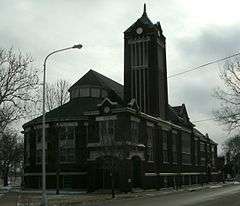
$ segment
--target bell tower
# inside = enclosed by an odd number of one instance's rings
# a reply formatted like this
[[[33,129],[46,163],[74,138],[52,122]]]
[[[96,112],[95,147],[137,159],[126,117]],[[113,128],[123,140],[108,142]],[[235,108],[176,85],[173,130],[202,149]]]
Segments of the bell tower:
[[[160,23],[153,24],[146,14],[146,6],[144,3],[144,10],[142,16],[131,26],[124,32],[124,99],[127,104],[132,98],[136,99],[141,111],[147,114],[167,120],[168,98],[167,79],[166,56],[166,51],[165,36],[163,35]]]

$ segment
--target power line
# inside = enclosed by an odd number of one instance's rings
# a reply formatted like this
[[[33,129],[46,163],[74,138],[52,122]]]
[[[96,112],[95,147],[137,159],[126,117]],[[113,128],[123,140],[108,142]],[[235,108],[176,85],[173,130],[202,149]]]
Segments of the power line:
[[[182,72],[176,73],[168,76],[167,78],[171,78],[174,77],[187,73],[191,72],[195,70],[201,69],[209,65],[217,63],[231,58],[236,56],[240,55],[240,52],[233,54],[229,56],[226,56],[226,57],[214,60],[201,65],[188,70],[186,70]],[[194,121],[191,123],[196,123],[208,121],[212,120],[216,120],[216,118],[206,118],[208,119],[203,119]],[[240,114],[233,114],[235,115],[226,116],[222,117],[225,118],[239,115]]]
[[[187,73],[188,73],[192,71],[200,69],[209,65],[217,63],[231,58],[236,56],[240,55],[240,52],[239,52],[237,53],[236,53],[232,55],[222,58],[211,61],[201,65],[188,70],[183,71],[175,74],[170,75],[166,78],[171,78],[177,76]]]
[[[208,119],[204,119],[193,121],[192,122],[192,123],[196,123],[208,121],[212,120],[216,120],[216,118],[206,118]]]
[[[206,118],[208,119],[204,119],[193,121],[191,122],[193,123],[197,123],[207,121],[213,120],[217,120],[217,118]],[[227,118],[236,116],[240,115],[240,113],[236,113],[238,114],[227,115],[222,117],[223,118]]]

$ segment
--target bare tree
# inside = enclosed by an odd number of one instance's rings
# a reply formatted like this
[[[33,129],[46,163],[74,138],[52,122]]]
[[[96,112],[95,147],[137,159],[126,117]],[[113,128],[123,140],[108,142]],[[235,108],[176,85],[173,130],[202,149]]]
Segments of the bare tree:
[[[14,108],[10,106],[11,107],[9,107],[4,104],[5,105],[1,106],[0,113],[0,136],[4,130],[8,125],[10,123],[17,119],[19,115],[18,110],[14,110]]]
[[[69,94],[68,90],[70,86],[69,82],[68,82],[65,80],[61,79],[56,82],[51,84],[49,82],[46,86],[46,102],[47,110],[49,111],[57,107],[61,106],[67,102],[69,101]]]
[[[50,111],[64,104],[69,101],[70,96],[68,90],[70,88],[70,84],[67,80],[60,79],[53,83],[47,83],[46,86],[46,111]],[[31,104],[27,104],[29,113],[28,117],[31,119],[35,117],[40,116],[42,113],[42,100],[43,102],[42,95],[42,87],[39,85],[35,92],[36,101],[32,101]]]
[[[220,102],[220,108],[214,111],[214,115],[218,121],[219,121],[226,125],[229,130],[230,131],[240,127],[240,59],[238,58],[237,58],[233,60],[226,61],[223,67],[220,71],[220,78],[223,80],[225,88],[218,88],[214,91],[214,95]]]
[[[0,137],[0,173],[4,180],[4,186],[8,186],[8,181],[9,173],[14,171],[18,168],[19,168],[23,160],[23,143],[18,133],[12,130],[6,129]]]
[[[37,70],[33,68],[32,64],[32,60],[31,56],[27,55],[23,55],[20,51],[16,53],[12,48],[8,50],[0,48],[0,118],[1,132],[7,124],[22,117],[27,108],[26,106],[28,102],[33,101],[33,97],[32,92],[37,88],[39,80],[38,78],[38,74]]]
[[[231,137],[224,142],[223,149],[225,153],[229,158],[229,162],[227,162],[228,166],[229,167],[230,167],[233,173],[233,176],[239,175],[240,173],[240,135],[235,135]]]

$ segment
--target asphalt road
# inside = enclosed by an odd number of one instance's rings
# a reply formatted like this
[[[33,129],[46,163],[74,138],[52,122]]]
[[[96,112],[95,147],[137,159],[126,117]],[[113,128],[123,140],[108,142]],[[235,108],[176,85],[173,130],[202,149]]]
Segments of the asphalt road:
[[[205,190],[190,192],[186,192],[176,193],[165,195],[153,197],[145,198],[133,199],[113,201],[99,204],[95,205],[102,206],[240,206],[240,185],[230,185],[232,186],[227,186],[219,188],[205,189]]]
[[[137,198],[121,199],[103,202],[101,203],[91,204],[91,206],[240,206],[240,185],[230,185],[222,187],[200,190],[201,191],[185,192],[178,192],[153,196],[149,192],[149,197],[141,198]],[[0,206],[16,206],[17,194],[18,193],[10,192],[0,198]],[[76,206],[77,204],[73,205]]]

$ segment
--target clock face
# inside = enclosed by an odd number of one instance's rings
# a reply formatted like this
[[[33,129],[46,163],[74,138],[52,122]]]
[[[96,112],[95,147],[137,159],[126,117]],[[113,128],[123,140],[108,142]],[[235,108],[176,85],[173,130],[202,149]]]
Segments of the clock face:
[[[136,31],[137,34],[141,34],[143,31],[144,30],[140,27],[139,26],[136,30]]]

